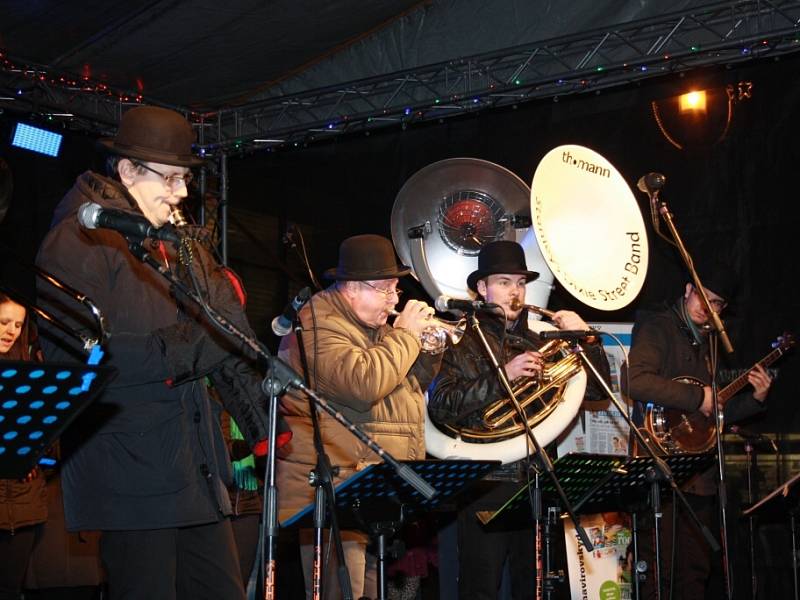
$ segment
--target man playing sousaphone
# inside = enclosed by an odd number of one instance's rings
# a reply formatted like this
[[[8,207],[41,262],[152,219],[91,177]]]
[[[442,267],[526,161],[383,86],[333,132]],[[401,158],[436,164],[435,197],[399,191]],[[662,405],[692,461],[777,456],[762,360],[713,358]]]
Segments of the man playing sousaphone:
[[[441,355],[421,354],[421,334],[431,323],[432,308],[418,300],[409,300],[391,325],[386,323],[399,301],[398,278],[409,274],[409,268],[397,264],[391,241],[378,235],[359,235],[344,240],[340,247],[338,266],[324,273],[334,284],[313,296],[299,314],[303,343],[308,364],[309,386],[316,389],[335,407],[398,460],[424,459],[424,391],[436,373]],[[312,418],[307,400],[288,393],[281,399],[281,408],[294,432],[293,440],[279,453],[277,467],[281,516],[282,521],[313,501],[314,491],[307,479],[317,460],[313,440]],[[337,484],[369,465],[381,459],[327,413],[318,413],[322,441],[333,466],[339,469],[333,484]],[[375,560],[366,554],[367,535],[357,531],[342,531],[343,546],[354,598],[377,596]],[[297,371],[303,371],[296,335],[283,337],[279,355]],[[303,529],[300,533],[302,562],[306,577],[307,598],[310,594],[312,552],[312,531]],[[334,564],[326,564],[323,587],[325,598],[340,598]]]
[[[534,598],[535,588],[534,536],[531,527],[515,531],[492,532],[484,530],[475,517],[477,511],[496,510],[514,494],[526,477],[524,465],[520,462],[504,466],[502,478],[505,482],[484,482],[483,493],[460,512],[458,517],[459,559],[459,598],[495,599],[500,588],[504,562],[510,560],[512,594],[515,599]],[[527,270],[523,248],[514,241],[496,241],[483,246],[478,257],[478,269],[467,277],[467,286],[483,300],[500,306],[495,312],[481,316],[481,328],[511,382],[523,378],[537,377],[542,373],[543,357],[538,350],[542,345],[536,333],[528,328],[528,311],[524,306],[527,283],[537,278],[539,273]],[[507,395],[477,334],[470,328],[463,340],[445,353],[439,374],[430,393],[428,414],[435,423],[456,427],[481,427],[481,410]],[[609,378],[609,366],[600,341],[598,337],[586,344],[587,355],[605,378]],[[553,313],[552,322],[557,328],[587,330],[585,321],[574,312],[563,310]],[[603,390],[590,378],[586,393],[587,400],[603,398]]]

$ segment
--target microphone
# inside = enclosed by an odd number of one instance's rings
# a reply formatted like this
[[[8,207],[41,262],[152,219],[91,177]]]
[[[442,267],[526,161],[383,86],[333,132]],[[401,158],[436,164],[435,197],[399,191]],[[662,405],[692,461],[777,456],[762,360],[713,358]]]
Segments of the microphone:
[[[637,188],[644,193],[651,194],[657,193],[666,183],[666,177],[662,174],[654,172],[645,174],[637,181]]]
[[[294,319],[297,313],[309,299],[311,296],[311,289],[305,286],[290,303],[286,305],[282,314],[274,318],[271,323],[271,329],[275,335],[281,337],[287,335],[291,332]]]
[[[440,295],[435,302],[435,308],[441,312],[447,312],[451,310],[460,310],[466,312],[473,312],[481,310],[490,310],[498,307],[497,304],[476,300],[467,300],[451,298],[445,295]]]
[[[539,332],[538,335],[541,340],[579,340],[591,337],[596,337],[600,335],[600,332],[592,329],[587,330],[547,330]]]
[[[79,207],[77,214],[77,219],[81,226],[87,229],[111,229],[125,236],[141,240],[148,238],[180,244],[180,237],[175,229],[171,226],[166,226],[159,228],[155,227],[144,217],[118,210],[105,208],[94,202],[86,202]]]
[[[769,444],[774,452],[778,453],[779,451],[773,439],[760,433],[752,431],[742,428],[737,425],[730,426],[730,431],[744,439],[763,442]]]

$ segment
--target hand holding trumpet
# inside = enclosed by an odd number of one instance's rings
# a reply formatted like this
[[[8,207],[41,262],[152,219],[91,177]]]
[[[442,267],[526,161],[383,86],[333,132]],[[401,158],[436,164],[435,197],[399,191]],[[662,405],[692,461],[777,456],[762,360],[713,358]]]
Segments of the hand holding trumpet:
[[[423,302],[411,299],[406,304],[402,312],[397,313],[397,317],[394,321],[393,326],[397,328],[405,329],[417,337],[420,337],[423,331],[431,325],[430,320],[434,313],[434,309]]]

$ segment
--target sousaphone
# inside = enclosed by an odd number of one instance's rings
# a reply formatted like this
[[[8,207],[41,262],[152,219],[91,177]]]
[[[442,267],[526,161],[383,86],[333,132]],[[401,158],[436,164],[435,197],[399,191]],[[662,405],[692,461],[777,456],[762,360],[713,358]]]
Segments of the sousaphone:
[[[412,266],[415,275],[433,298],[443,294],[458,298],[470,298],[465,282],[468,274],[477,268],[477,256],[483,244],[500,239],[518,240],[525,252],[528,268],[539,272],[541,277],[527,285],[526,302],[546,307],[555,276],[570,292],[592,286],[586,297],[598,296],[601,289],[617,292],[597,308],[612,310],[621,306],[620,298],[630,301],[642,286],[640,281],[625,282],[624,294],[614,272],[610,276],[617,285],[610,287],[608,274],[585,282],[586,275],[607,271],[606,265],[617,265],[619,252],[615,243],[612,257],[602,247],[607,232],[616,239],[614,220],[619,209],[614,203],[636,210],[640,226],[634,227],[627,215],[623,222],[624,236],[639,243],[636,257],[629,260],[643,276],[646,271],[647,249],[643,223],[631,191],[613,167],[593,151],[577,146],[562,146],[551,151],[538,166],[534,180],[534,192],[512,172],[490,162],[468,158],[447,159],[428,166],[411,177],[398,194],[392,213],[392,238],[402,262]],[[546,360],[543,381],[524,380],[516,385],[515,393],[526,411],[527,421],[541,445],[549,444],[571,423],[580,408],[587,377],[577,357],[555,342],[545,348]],[[510,463],[526,456],[529,450],[523,426],[507,400],[499,400],[484,411],[485,428],[472,430],[436,426],[426,414],[426,445],[428,452],[439,458],[492,459]],[[590,252],[571,252],[568,244],[550,234],[554,230],[574,241],[574,235],[585,235],[596,244]],[[581,167],[579,172],[564,172],[558,158],[566,165],[564,152]],[[534,331],[553,328],[532,315],[530,325]],[[584,178],[585,167],[600,171],[597,179]],[[562,177],[569,181],[563,186],[552,185]],[[598,205],[598,211],[585,205]]]

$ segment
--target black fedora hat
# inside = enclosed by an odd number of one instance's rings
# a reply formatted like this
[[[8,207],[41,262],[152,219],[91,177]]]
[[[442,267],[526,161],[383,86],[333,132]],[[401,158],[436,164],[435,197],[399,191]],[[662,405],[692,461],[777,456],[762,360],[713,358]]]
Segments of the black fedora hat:
[[[203,164],[203,160],[192,154],[192,145],[195,139],[195,135],[190,124],[181,114],[169,109],[152,106],[141,106],[130,109],[123,115],[117,132],[114,138],[101,140],[99,144],[108,151],[126,157],[169,165],[191,167]]]
[[[467,284],[470,290],[477,293],[477,281],[493,274],[513,274],[526,276],[526,282],[532,281],[539,277],[539,273],[527,269],[523,248],[516,242],[502,240],[488,243],[481,248],[478,258],[478,269],[470,274],[467,279]]]
[[[407,267],[397,263],[391,241],[382,236],[371,234],[362,234],[345,239],[340,246],[339,252],[338,267],[327,270],[324,274],[325,278],[343,281],[357,281],[391,279],[407,275],[411,270]]]

